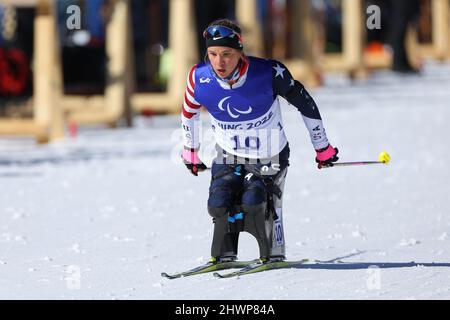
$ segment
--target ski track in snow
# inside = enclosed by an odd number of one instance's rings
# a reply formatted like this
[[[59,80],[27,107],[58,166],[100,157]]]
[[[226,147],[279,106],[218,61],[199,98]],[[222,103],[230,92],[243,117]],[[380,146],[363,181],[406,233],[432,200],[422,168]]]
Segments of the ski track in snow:
[[[423,75],[406,77],[395,75],[388,71],[376,72],[370,79],[352,84],[345,78],[338,75],[326,76],[326,87],[310,91],[320,109],[328,135],[333,145],[339,148],[341,161],[367,160],[376,159],[381,151],[388,151],[393,159],[388,166],[347,167],[317,170],[308,134],[295,108],[283,110],[284,121],[291,148],[291,164],[285,187],[284,222],[288,259],[295,260],[306,257],[330,262],[319,265],[304,265],[298,269],[273,271],[231,279],[216,279],[210,274],[174,280],[162,279],[160,273],[182,271],[209,260],[212,224],[206,210],[209,181],[209,172],[193,178],[176,159],[180,144],[179,116],[138,119],[135,128],[110,130],[100,127],[81,128],[78,138],[39,147],[30,138],[0,138],[0,299],[450,299],[450,252],[449,248],[450,208],[448,198],[450,172],[447,161],[450,157],[448,145],[450,109],[450,65],[427,62]],[[258,251],[256,241],[246,234],[241,234],[240,259],[254,259]],[[204,127],[208,131],[208,117],[203,113]],[[212,154],[203,155],[205,162],[210,163]]]

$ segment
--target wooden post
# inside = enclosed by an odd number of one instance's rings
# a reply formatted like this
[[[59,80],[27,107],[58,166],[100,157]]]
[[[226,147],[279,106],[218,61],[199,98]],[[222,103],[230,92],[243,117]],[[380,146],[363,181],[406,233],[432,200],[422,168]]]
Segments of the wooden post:
[[[130,21],[129,14],[129,0],[114,0],[111,18],[106,28],[106,52],[108,60],[107,71],[107,84],[105,90],[105,106],[107,113],[105,120],[109,125],[113,127],[117,125],[117,121],[124,116],[127,110],[130,110],[130,94],[131,96],[129,72],[131,67],[129,64],[130,60],[130,36],[129,27]]]
[[[363,28],[364,24],[363,19],[362,0],[342,0],[343,24],[343,49],[344,59],[350,73],[355,73],[363,70]]]
[[[420,45],[418,41],[418,35],[416,30],[413,25],[410,24],[407,29],[406,37],[405,42],[406,52],[408,60],[412,66],[413,68],[420,69],[420,67],[422,63],[423,55],[421,51],[420,50]]]
[[[432,24],[433,32],[432,30],[434,48],[436,53],[436,57],[440,60],[444,60],[450,57],[450,23],[449,25],[450,17],[450,7],[449,0],[432,0]]]
[[[41,0],[0,0],[0,5],[12,5],[16,7],[33,7],[37,5],[37,3]]]
[[[190,69],[197,60],[197,49],[196,38],[194,35],[194,20],[192,14],[192,0],[171,0],[169,4],[169,48],[172,61],[170,75],[168,81],[168,95],[176,102],[169,107],[171,112],[175,113],[180,112],[180,108],[186,84],[187,75]]]
[[[63,138],[64,134],[64,122],[62,109],[59,105],[59,99],[62,94],[62,78],[60,64],[60,58],[58,54],[58,44],[57,40],[54,1],[48,0],[39,0],[37,4],[37,14],[35,21],[34,73],[34,118],[38,129],[37,140],[40,143],[44,143],[50,140],[55,140]]]
[[[291,2],[292,29],[288,40],[290,43],[292,50],[293,61],[285,61],[295,79],[301,79],[307,86],[314,87],[320,85],[320,74],[318,70],[318,62],[314,58],[315,41],[314,26],[311,15],[311,5],[309,0],[296,0]]]
[[[167,91],[163,93],[137,93],[133,95],[132,100],[134,110],[138,112],[150,109],[156,112],[180,113],[182,100],[186,84],[187,75],[190,68],[198,61],[198,57],[196,39],[194,31],[195,21],[193,17],[192,0],[170,0],[169,5],[169,47],[166,51],[170,62]]]
[[[261,27],[260,22],[257,15],[257,5],[256,0],[237,0],[236,5],[236,13],[237,19],[242,29],[243,33],[244,42],[245,50],[248,54],[257,56],[261,56],[263,52],[262,35]]]
[[[290,35],[289,41],[291,42],[292,51],[295,58],[299,58],[307,61],[312,63],[313,53],[313,21],[311,21],[311,3],[307,0],[298,0],[296,1],[292,1],[292,13],[291,11],[292,19],[292,31]]]
[[[125,123],[127,127],[132,127],[133,123],[133,119],[132,96],[134,93],[136,88],[135,67],[134,48],[133,37],[133,33],[131,11],[131,2],[128,3],[128,8],[126,26],[126,30],[127,32],[125,46],[126,44],[126,80],[126,101],[124,113],[124,117]]]

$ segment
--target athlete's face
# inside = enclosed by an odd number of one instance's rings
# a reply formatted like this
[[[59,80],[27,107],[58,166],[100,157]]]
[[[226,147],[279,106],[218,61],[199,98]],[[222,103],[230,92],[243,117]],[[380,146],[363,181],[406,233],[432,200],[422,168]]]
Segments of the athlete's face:
[[[224,78],[228,77],[235,69],[238,64],[241,57],[241,51],[233,48],[220,46],[210,46],[207,50],[208,57],[212,67],[216,73],[219,77]]]

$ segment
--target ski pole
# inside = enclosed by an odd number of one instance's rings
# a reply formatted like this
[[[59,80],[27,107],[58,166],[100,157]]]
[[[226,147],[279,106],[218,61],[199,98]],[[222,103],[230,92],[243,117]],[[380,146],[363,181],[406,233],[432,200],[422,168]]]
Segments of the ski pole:
[[[379,154],[378,161],[363,161],[345,162],[341,162],[333,163],[332,165],[328,165],[322,166],[319,163],[319,169],[325,168],[329,168],[339,166],[357,166],[368,165],[379,164],[383,164],[387,165],[391,159],[389,154],[387,152],[383,152]]]

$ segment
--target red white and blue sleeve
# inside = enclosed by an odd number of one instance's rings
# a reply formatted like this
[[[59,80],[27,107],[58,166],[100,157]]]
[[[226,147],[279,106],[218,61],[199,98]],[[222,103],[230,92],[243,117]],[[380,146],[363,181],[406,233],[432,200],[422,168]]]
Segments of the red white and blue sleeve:
[[[190,71],[187,78],[187,84],[183,100],[181,117],[183,133],[183,143],[185,148],[188,148],[198,150],[200,143],[200,139],[199,135],[201,127],[200,114],[200,110],[202,106],[196,101],[194,97],[195,87],[195,74],[196,66],[193,66]]]
[[[272,59],[273,67],[273,84],[274,94],[282,96],[301,113],[305,125],[310,135],[311,141],[315,150],[319,150],[327,147],[329,144],[328,140],[319,110],[313,98],[309,94],[303,85],[298,81],[293,79],[291,74],[285,65],[278,61]]]

